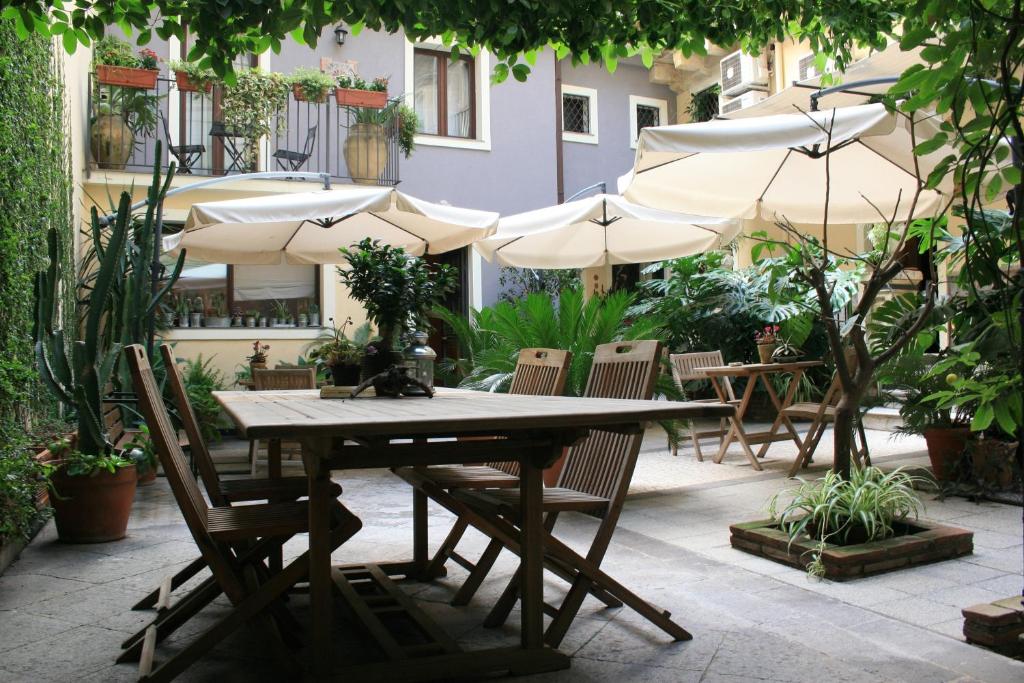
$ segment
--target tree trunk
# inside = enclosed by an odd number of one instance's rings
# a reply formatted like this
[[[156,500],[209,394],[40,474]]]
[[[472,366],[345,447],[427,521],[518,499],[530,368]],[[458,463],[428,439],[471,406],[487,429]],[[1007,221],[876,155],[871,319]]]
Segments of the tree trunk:
[[[845,480],[849,478],[851,467],[851,456],[853,445],[853,432],[855,424],[855,419],[858,409],[858,402],[855,396],[848,395],[844,391],[836,407],[833,426],[834,432],[834,458],[833,471]]]

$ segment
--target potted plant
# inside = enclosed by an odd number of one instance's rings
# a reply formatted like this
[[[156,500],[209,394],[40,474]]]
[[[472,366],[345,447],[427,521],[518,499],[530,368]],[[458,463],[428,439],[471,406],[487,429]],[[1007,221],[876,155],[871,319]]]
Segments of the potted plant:
[[[433,266],[422,259],[410,256],[401,248],[396,248],[367,238],[350,248],[339,249],[348,267],[337,267],[339,278],[349,289],[350,295],[364,306],[369,320],[376,325],[381,341],[366,345],[363,363],[363,380],[401,362],[401,353],[395,353],[395,344],[403,332],[417,327],[429,329],[427,318],[429,311],[442,302],[446,294],[454,290],[456,281],[454,268],[445,265]]]
[[[307,327],[309,318],[308,313],[308,305],[304,303],[300,305],[297,323],[297,327]]]
[[[271,322],[272,326],[289,326],[288,321],[290,317],[290,313],[288,308],[284,301],[276,299],[272,305],[272,311]]]
[[[260,312],[258,319],[258,327],[265,328],[269,327],[269,322],[268,317],[264,314]]]
[[[780,329],[780,325],[767,325],[761,331],[755,332],[754,336],[760,362],[766,364],[772,362],[772,358],[777,346],[777,336]]]
[[[130,44],[111,36],[105,36],[95,43],[93,53],[93,63],[97,81],[102,84],[139,89],[154,89],[159,71],[159,57],[150,49],[144,48],[134,53]]]
[[[263,137],[282,132],[286,123],[282,114],[287,104],[290,89],[283,75],[278,73],[267,73],[257,68],[237,70],[235,85],[225,86],[221,111],[225,127],[236,132],[246,140],[245,155],[254,169],[258,160],[259,142]]]
[[[226,328],[230,326],[231,322],[231,318],[227,315],[226,300],[223,293],[218,292],[211,295],[211,305],[206,310],[205,326],[211,328]]]
[[[346,337],[346,331],[352,320],[348,317],[340,328],[335,326],[331,318],[331,327],[323,330],[316,340],[307,347],[309,359],[313,360],[318,366],[326,367],[330,370],[335,386],[354,386],[359,384],[364,347],[369,338],[369,325],[365,324],[356,330],[353,341]]]
[[[392,138],[397,138],[399,148],[405,157],[409,157],[414,148],[414,138],[418,120],[414,111],[399,101],[395,101],[380,109],[366,108],[353,109],[353,115],[343,147],[343,152],[350,175],[357,184],[377,184],[389,161],[389,143]]]
[[[337,104],[343,106],[373,108],[384,108],[387,103],[387,97],[388,79],[383,77],[376,78],[369,82],[355,75],[345,74],[338,76],[335,89],[335,96]]]
[[[125,537],[138,477],[135,462],[119,453],[87,454],[65,442],[50,445],[50,451],[58,456],[56,468],[50,478],[51,496],[58,536],[62,541],[76,543],[92,543],[114,541]]]
[[[249,328],[253,328],[257,326],[257,323],[260,316],[260,312],[254,309],[246,311],[245,316],[245,327]]]
[[[328,93],[335,84],[334,78],[330,75],[319,70],[307,67],[299,67],[289,75],[288,80],[292,90],[293,97],[299,102],[323,103],[326,99]]]
[[[239,309],[235,309],[232,313],[231,320],[231,327],[241,327],[243,323],[242,313]]]
[[[190,320],[190,326],[194,328],[198,328],[202,326],[203,320],[204,302],[202,296],[196,296],[193,300],[191,305]]]
[[[190,325],[191,306],[187,297],[183,296],[176,303],[178,318],[178,326],[181,328],[188,328]]]
[[[155,134],[158,118],[157,107],[161,96],[144,90],[125,87],[111,87],[102,89],[98,87],[94,93],[94,109],[90,127],[90,148],[94,160],[100,168],[123,169],[134,150],[139,137],[151,137]]]
[[[315,303],[311,303],[308,307],[308,325],[311,327],[320,327],[320,315],[319,306]]]
[[[201,91],[207,93],[211,92],[214,83],[218,80],[216,75],[211,69],[201,68],[198,63],[179,60],[169,60],[168,67],[175,72],[176,87],[181,92],[197,92]]]
[[[925,438],[933,474],[938,481],[943,482],[951,479],[964,450],[970,431],[971,412],[965,408],[952,409],[940,406],[934,397],[935,393],[947,388],[945,374],[933,373],[934,357],[912,350],[896,357],[880,370],[878,376],[879,383],[887,388],[885,399],[891,401],[899,401],[902,426],[896,431],[900,434],[919,434]]]
[[[267,351],[269,351],[270,346],[266,344],[261,344],[259,339],[252,344],[253,353],[247,357],[251,369],[265,369],[267,366]]]
[[[135,463],[139,486],[147,486],[155,482],[158,463],[156,451],[151,439],[148,426],[143,424],[131,442],[126,445],[125,449],[128,453],[128,457]]]

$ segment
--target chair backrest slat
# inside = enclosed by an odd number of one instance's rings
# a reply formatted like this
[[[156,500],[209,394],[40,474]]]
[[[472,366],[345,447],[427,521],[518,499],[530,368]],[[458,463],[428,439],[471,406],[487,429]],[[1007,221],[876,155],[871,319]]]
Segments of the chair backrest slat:
[[[223,506],[228,504],[220,488],[220,480],[206,444],[196,415],[189,399],[186,388],[175,358],[172,347],[168,344],[161,344],[160,349],[166,371],[167,381],[189,442],[190,451],[210,500],[213,506]]]
[[[316,373],[315,368],[258,369],[253,371],[253,383],[255,391],[280,390],[299,390],[316,388]]]
[[[527,348],[521,350],[515,368],[512,382],[509,389],[509,394],[552,396],[561,395],[564,390],[572,355],[570,351],[542,348]],[[487,462],[489,466],[515,476],[519,475],[519,462]]]
[[[620,505],[632,476],[643,435],[629,434],[600,430],[591,430],[589,437],[570,450],[558,482],[558,486],[609,499],[612,506]],[[588,397],[645,400],[652,397],[658,373],[661,344],[652,340],[607,343],[597,347],[584,395]]]
[[[719,367],[726,365],[720,350],[715,351],[682,353],[670,355],[670,362],[674,381],[680,391],[684,390],[683,383],[693,381],[705,381],[709,378],[702,372],[702,368]],[[735,399],[731,383],[727,377],[721,377],[720,381],[729,400]]]

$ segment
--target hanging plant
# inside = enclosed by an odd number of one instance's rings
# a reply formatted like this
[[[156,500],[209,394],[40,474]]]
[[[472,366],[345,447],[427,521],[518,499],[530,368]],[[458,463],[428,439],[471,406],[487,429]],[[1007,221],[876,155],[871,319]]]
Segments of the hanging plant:
[[[700,122],[709,121],[715,118],[719,113],[719,97],[721,90],[720,85],[716,83],[706,89],[693,93],[691,97],[691,101],[687,109],[691,122]]]
[[[226,128],[233,130],[246,139],[246,154],[254,166],[258,155],[258,147],[260,139],[275,132],[281,133],[285,125],[285,120],[282,114],[287,104],[290,88],[286,78],[282,74],[264,72],[256,68],[239,71],[235,84],[225,88],[222,104],[223,121]]]

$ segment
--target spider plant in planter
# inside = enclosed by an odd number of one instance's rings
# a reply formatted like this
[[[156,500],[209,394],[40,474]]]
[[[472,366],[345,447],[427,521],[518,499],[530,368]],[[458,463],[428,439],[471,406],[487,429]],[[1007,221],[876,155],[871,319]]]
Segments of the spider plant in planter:
[[[346,333],[348,326],[352,324],[352,320],[349,316],[340,327],[335,326],[333,318],[329,319],[331,326],[323,330],[314,342],[307,346],[308,357],[319,367],[326,367],[330,369],[335,386],[354,386],[359,385],[362,359],[365,348],[371,337],[371,329],[369,323],[365,323],[354,331],[352,340],[348,338]]]
[[[830,470],[822,479],[808,481],[801,479],[797,488],[777,494],[770,499],[768,506],[770,516],[789,537],[791,543],[805,536],[817,543],[817,550],[807,566],[808,575],[823,576],[825,571],[821,555],[828,545],[855,545],[888,538],[908,532],[905,522],[910,516],[917,517],[921,504],[914,490],[914,484],[925,482],[898,469],[888,474],[874,466],[852,469],[849,479],[845,479]],[[779,511],[779,500],[782,495],[791,496],[791,500]]]
[[[304,101],[314,103],[321,103],[325,101],[328,93],[335,83],[334,77],[319,70],[307,67],[298,67],[287,79],[291,87],[293,96],[298,101]]]
[[[417,115],[412,108],[397,100],[381,108],[353,108],[347,136],[343,145],[343,152],[350,175],[355,183],[375,185],[386,168],[390,157],[388,145],[393,137],[397,137],[398,145],[405,158],[410,156],[415,147],[414,138],[418,124]]]
[[[416,328],[425,329],[429,327],[427,316],[456,287],[456,273],[453,267],[445,265],[431,265],[422,259],[408,255],[402,248],[395,248],[367,238],[349,248],[339,249],[348,267],[337,267],[339,278],[350,290],[350,295],[364,306],[369,320],[376,325],[380,340],[367,345],[363,360],[362,379],[366,379],[401,361],[401,354],[395,352],[396,343],[403,332]]]

